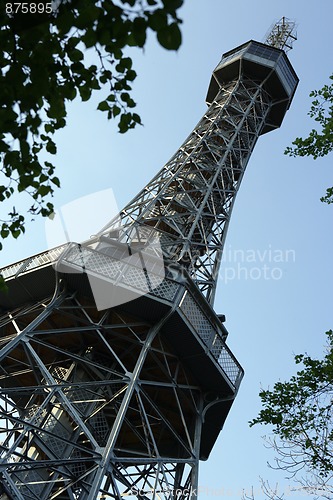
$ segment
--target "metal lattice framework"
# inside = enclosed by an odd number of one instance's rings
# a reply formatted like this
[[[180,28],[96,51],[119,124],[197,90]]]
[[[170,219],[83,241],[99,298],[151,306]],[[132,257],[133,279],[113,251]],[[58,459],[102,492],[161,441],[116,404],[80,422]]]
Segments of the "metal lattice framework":
[[[0,272],[7,278],[8,294],[0,297],[0,493],[5,500],[82,500],[113,499],[194,500],[197,496],[199,460],[208,457],[226,418],[241,381],[243,370],[226,345],[227,331],[212,308],[223,247],[234,201],[248,161],[259,136],[280,126],[299,81],[284,52],[277,47],[251,41],[225,54],[213,74],[207,96],[208,110],[187,140],[151,182],[93,239],[85,243],[59,247],[7,267]],[[114,307],[98,308],[90,278],[109,296],[126,294],[136,300],[118,300]],[[163,274],[157,263],[156,235],[162,252]],[[148,242],[148,259],[143,263],[141,250]]]
[[[201,386],[168,344],[163,328],[177,306],[194,332],[199,330],[202,344],[209,346],[235,393],[242,374],[241,368],[226,347],[218,331],[198,307],[194,296],[181,285],[169,283],[174,286],[172,299],[165,284],[154,294],[170,302],[170,309],[154,325],[123,312],[111,309],[101,312],[87,299],[80,301],[75,294],[59,290],[50,302],[24,306],[1,317],[0,324],[2,333],[0,357],[0,417],[5,424],[1,428],[1,471],[9,492],[14,499],[99,498],[97,494],[105,494],[107,498],[119,499],[124,496],[146,498],[154,491],[157,498],[166,499],[176,498],[183,499],[193,498],[200,453],[200,436],[202,424],[202,412],[207,404]]]
[[[261,132],[272,103],[262,84],[246,78],[241,77],[223,86],[207,112],[186,141],[159,173],[122,211],[118,219],[102,231],[106,235],[109,228],[112,232],[121,225],[121,237],[123,242],[130,243],[133,226],[143,224],[151,226],[160,234],[161,246],[166,259],[178,262],[187,268],[190,275],[209,301],[213,302],[222,250],[234,200],[251,153]]]

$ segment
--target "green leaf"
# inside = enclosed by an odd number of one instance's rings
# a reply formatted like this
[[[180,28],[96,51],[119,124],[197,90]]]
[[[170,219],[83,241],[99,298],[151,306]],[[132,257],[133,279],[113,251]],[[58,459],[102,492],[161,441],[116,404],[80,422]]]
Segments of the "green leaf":
[[[21,140],[20,142],[20,146],[22,159],[27,159],[30,155],[30,146],[28,142],[24,140]]]
[[[77,91],[75,87],[71,84],[65,84],[62,89],[62,94],[65,98],[70,100],[74,100],[77,94]]]
[[[137,74],[135,71],[130,69],[130,70],[127,71],[125,76],[127,80],[132,81],[136,78]]]
[[[51,177],[51,182],[57,186],[59,189],[60,187],[60,182],[59,178],[55,177],[53,177],[52,179]]]
[[[136,104],[134,100],[130,98],[126,101],[128,102],[126,103],[129,108],[133,108],[136,107]]]
[[[91,28],[92,29],[87,29],[86,31],[82,36],[82,40],[86,47],[87,48],[89,48],[95,45],[97,41],[97,34],[95,30]]]
[[[42,173],[39,178],[39,182],[42,183],[48,180],[48,176]]]
[[[50,139],[49,140],[46,145],[46,149],[49,153],[54,155],[55,154],[57,153],[57,148],[54,142]]]
[[[47,110],[47,115],[49,118],[58,119],[62,118],[67,115],[66,114],[66,110],[64,102],[65,101],[57,96],[50,100],[50,105],[48,109]]]
[[[78,45],[80,41],[80,37],[76,36],[71,36],[67,41],[67,49],[68,47],[71,51],[72,50]]]
[[[168,26],[159,30],[157,33],[157,38],[160,44],[165,48],[169,50],[176,50],[180,47],[182,39],[181,34],[179,27],[177,23],[173,23]]]
[[[99,81],[103,84],[107,83],[110,79],[111,81],[112,76],[111,72],[107,70],[103,70],[103,72],[99,78]]]
[[[162,0],[165,8],[170,12],[175,11],[180,8],[183,4],[183,0]]]
[[[58,118],[56,121],[55,126],[54,124],[54,129],[57,130],[61,128],[64,128],[66,125],[66,120],[63,118]]]
[[[132,68],[132,59],[129,57],[124,57],[126,58],[122,58],[121,63],[124,68],[128,69],[128,70]]]
[[[80,29],[85,29],[89,27],[93,26],[96,21],[102,13],[102,9],[90,2],[88,3],[86,2],[83,6],[83,8],[78,10],[79,14],[73,24]]]
[[[73,28],[74,18],[74,13],[69,9],[63,9],[61,13],[61,16],[59,15],[56,21],[56,24],[59,31],[59,35],[63,37],[66,34]]]
[[[168,18],[166,13],[164,9],[157,9],[151,13],[148,19],[148,24],[151,29],[157,32],[162,29],[168,26]]]
[[[132,117],[133,119],[136,123],[141,124],[141,118],[138,114],[134,113],[133,113]]]
[[[37,193],[40,197],[44,197],[49,194],[52,190],[53,189],[49,186],[45,185],[40,185],[37,191]]]
[[[12,236],[16,239],[20,236],[21,232],[21,230],[19,229],[13,229],[11,232]]]
[[[99,103],[97,109],[101,111],[108,111],[110,110],[110,106],[107,101],[103,101]]]
[[[87,101],[90,99],[92,92],[90,87],[88,86],[90,85],[83,85],[79,87],[79,91],[80,95],[82,101]]]
[[[54,125],[49,123],[46,123],[44,126],[45,132],[48,133],[53,133],[54,131]],[[45,140],[48,138],[44,135],[41,135],[41,136],[42,140]],[[44,136],[44,139],[43,138]]]
[[[1,238],[5,239],[10,233],[10,232],[7,226],[2,226],[1,231],[0,229],[0,234]]]
[[[132,35],[134,39],[135,43],[138,47],[143,47],[146,41],[147,22],[144,18],[140,17],[136,18],[135,18],[133,23],[132,30]]]
[[[120,133],[124,133],[128,131],[129,128],[133,128],[134,125],[132,121],[132,117],[131,113],[123,113],[120,118],[120,120],[118,124],[119,131]]]
[[[121,93],[120,96],[121,100],[125,102],[127,102],[128,101],[130,97],[128,93]]]
[[[123,57],[123,53],[121,49],[113,49],[113,54],[115,58],[115,59],[119,60]]]
[[[121,110],[117,105],[114,105],[112,108],[113,116],[115,117],[120,114]]]

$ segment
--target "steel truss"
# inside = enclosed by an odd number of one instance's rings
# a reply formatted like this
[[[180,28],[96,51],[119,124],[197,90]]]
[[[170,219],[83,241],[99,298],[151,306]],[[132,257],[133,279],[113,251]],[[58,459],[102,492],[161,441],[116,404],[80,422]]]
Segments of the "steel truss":
[[[203,394],[197,383],[169,347],[162,333],[167,314],[153,325],[120,311],[110,310],[98,313],[93,303],[79,301],[75,296],[62,292],[47,304],[42,302],[30,307],[24,307],[1,318],[0,328],[5,332],[0,358],[0,381],[1,455],[0,470],[8,492],[16,499],[54,499],[136,498],[187,499],[192,498],[196,487]]]
[[[191,277],[209,301],[213,302],[222,251],[228,225],[235,197],[250,156],[263,127],[272,103],[270,97],[264,89],[262,83],[241,77],[224,85],[202,119],[188,138],[172,158],[155,177],[121,212],[119,217],[102,231],[106,235],[116,230],[120,231],[119,240],[131,244],[133,228],[141,224],[153,227],[160,236],[160,243],[166,259],[178,262],[187,269]]]
[[[179,150],[147,186],[95,238],[86,243],[69,245],[58,260],[62,248],[54,249],[2,270],[8,280],[9,296],[0,300],[4,313],[0,320],[0,483],[10,500],[86,500],[131,498],[169,500],[194,500],[197,496],[199,459],[207,458],[222,427],[239,386],[243,371],[225,343],[227,332],[212,308],[223,247],[232,209],[247,163],[259,136],[279,126],[295,92],[298,79],[283,50],[251,41],[224,55],[213,75],[207,97],[209,109]],[[133,292],[134,301],[116,301],[117,306],[105,310],[94,301],[87,276],[110,298],[110,284],[118,294]],[[57,286],[53,298],[40,300],[50,294],[54,282]],[[147,246],[147,260],[141,257]],[[158,266],[160,249],[162,266]]]

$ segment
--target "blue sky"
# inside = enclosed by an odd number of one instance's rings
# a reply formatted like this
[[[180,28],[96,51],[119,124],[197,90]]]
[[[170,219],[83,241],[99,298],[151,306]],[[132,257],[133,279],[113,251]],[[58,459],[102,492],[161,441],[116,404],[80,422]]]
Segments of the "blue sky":
[[[89,103],[74,102],[70,108],[68,127],[57,135],[58,153],[56,160],[62,187],[54,198],[55,205],[60,206],[83,196],[111,187],[120,208],[135,195],[172,155],[195,126],[205,111],[205,97],[211,74],[223,53],[251,39],[262,41],[272,23],[283,16],[296,20],[298,24],[298,39],[289,57],[300,79],[294,100],[280,129],[261,137],[247,168],[235,205],[226,242],[228,260],[223,262],[215,304],[216,311],[227,316],[228,343],[245,369],[245,376],[237,398],[209,460],[200,466],[201,498],[240,498],[242,488],[259,490],[259,476],[269,479],[272,485],[279,482],[286,495],[302,500],[310,497],[301,492],[288,493],[288,483],[280,473],[268,469],[266,463],[274,459],[273,452],[264,448],[261,436],[270,430],[263,428],[249,428],[248,423],[260,409],[259,390],[289,377],[294,372],[293,353],[306,352],[319,357],[323,350],[324,332],[332,327],[332,292],[333,267],[332,208],[318,201],[332,182],[332,157],[314,160],[305,158],[295,159],[286,157],[283,152],[296,136],[305,136],[313,125],[308,115],[310,91],[327,83],[332,70],[333,33],[332,29],[333,7],[331,0],[320,0],[315,4],[298,0],[271,2],[260,0],[229,2],[218,0],[186,0],[180,15],[183,19],[183,44],[177,53],[163,51],[152,36],[144,52],[132,49],[130,53],[139,76],[134,85],[134,94],[144,125],[124,135],[118,134],[115,124],[108,122],[101,112],[96,111],[97,99]],[[5,242],[0,265],[5,265],[45,249],[46,243],[43,221],[28,223],[27,235],[13,242]],[[96,231],[108,220],[107,207],[100,220],[96,220]]]

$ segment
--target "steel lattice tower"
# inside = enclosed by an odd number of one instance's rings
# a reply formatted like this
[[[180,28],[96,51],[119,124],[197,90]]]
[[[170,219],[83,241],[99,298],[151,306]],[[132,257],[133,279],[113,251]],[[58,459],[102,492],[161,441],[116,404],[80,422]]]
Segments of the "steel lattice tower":
[[[227,330],[213,309],[214,296],[223,247],[234,201],[248,161],[259,136],[280,126],[299,81],[284,51],[294,37],[292,24],[283,18],[271,31],[265,43],[250,41],[224,54],[213,74],[207,96],[208,109],[201,121],[176,153],[149,184],[93,239],[83,244],[72,244],[50,250],[2,269],[10,291],[1,297],[0,340],[0,466],[2,497],[17,500],[36,499],[120,499],[124,497],[148,499],[192,499],[197,497],[199,460],[207,458],[223,425],[238,389],[244,371],[226,345]],[[114,307],[97,306],[90,286],[96,284],[108,300],[111,288],[115,298],[133,294],[133,300],[116,300]],[[157,266],[162,254],[164,266]]]

